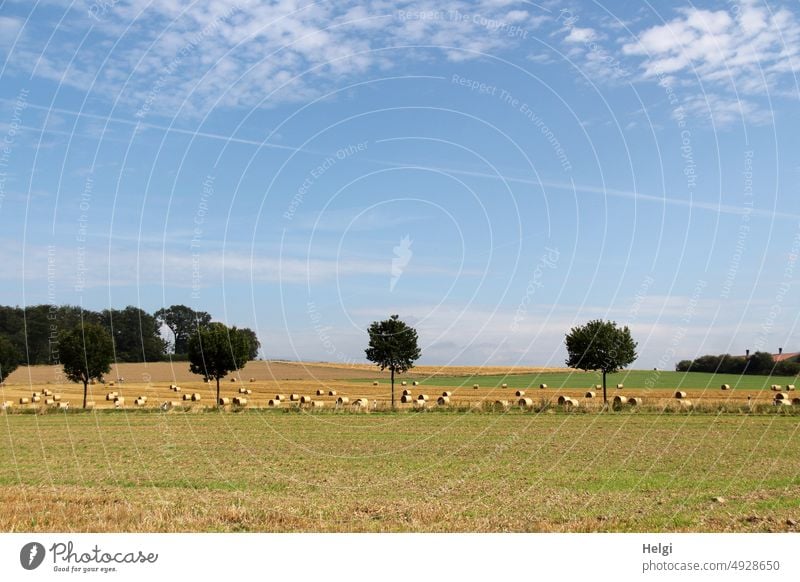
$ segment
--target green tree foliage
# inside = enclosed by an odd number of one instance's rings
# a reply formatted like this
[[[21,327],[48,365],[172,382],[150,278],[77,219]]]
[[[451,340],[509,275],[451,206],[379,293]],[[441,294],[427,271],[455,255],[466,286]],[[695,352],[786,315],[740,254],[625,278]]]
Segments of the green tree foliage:
[[[767,352],[757,351],[748,357],[747,364],[746,373],[753,374],[767,375],[772,373],[775,363],[772,355]]]
[[[683,371],[730,374],[777,375],[794,376],[800,374],[800,363],[790,360],[786,360],[776,363],[772,355],[766,352],[758,351],[748,357],[740,356],[733,356],[729,354],[699,356],[694,360],[682,360],[676,367],[676,371]]]
[[[214,322],[197,328],[188,341],[188,353],[191,372],[209,378],[215,379],[217,388],[217,403],[220,396],[220,379],[224,377],[229,373],[242,368],[249,361],[250,347],[248,336],[235,327],[229,328],[220,322]]]
[[[609,322],[601,320],[592,320],[585,325],[572,328],[566,336],[566,344],[568,355],[566,362],[567,366],[585,370],[598,370],[602,372],[603,393],[604,401],[607,404],[606,379],[606,374],[616,372],[632,363],[637,357],[636,349],[637,344],[633,339],[628,327],[618,328],[615,322]]]
[[[199,311],[195,311],[191,308],[184,305],[173,305],[169,307],[160,309],[154,314],[159,323],[165,325],[172,331],[174,338],[173,349],[176,354],[186,354],[188,351],[188,346],[189,338],[199,329],[211,323],[211,316],[207,312]]]
[[[256,333],[252,330],[248,328],[242,328],[238,330],[246,337],[248,342],[249,348],[248,356],[249,360],[254,360],[258,357],[261,344],[257,337]]]
[[[113,359],[113,343],[110,335],[103,326],[95,323],[86,323],[58,333],[58,354],[66,376],[70,380],[74,382],[82,382],[84,386],[83,407],[86,408],[88,383],[91,379],[101,380],[104,374],[108,373]]]
[[[165,358],[167,344],[160,335],[160,325],[154,316],[139,308],[133,306],[129,306],[121,310],[111,309],[102,311],[101,318],[103,326],[112,334],[115,351],[115,360],[119,362],[159,361]]]
[[[0,336],[0,382],[4,381],[18,366],[21,360],[21,356],[19,352],[12,342],[6,338]]]
[[[391,406],[395,408],[395,393],[394,389],[395,373],[402,373],[412,368],[415,361],[421,356],[421,351],[418,345],[418,335],[415,329],[400,320],[398,315],[393,315],[387,320],[374,322],[368,327],[369,346],[365,351],[367,359],[379,366],[381,370],[389,369],[391,373]]]

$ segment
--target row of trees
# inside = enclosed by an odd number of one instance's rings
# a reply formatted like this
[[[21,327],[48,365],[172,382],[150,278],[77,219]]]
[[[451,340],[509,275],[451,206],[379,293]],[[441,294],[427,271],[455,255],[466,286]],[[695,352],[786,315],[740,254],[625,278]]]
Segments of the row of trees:
[[[796,359],[788,359],[776,362],[770,353],[758,351],[748,356],[733,356],[729,354],[713,355],[705,355],[693,360],[681,360],[676,366],[676,371],[683,372],[700,372],[734,374],[793,376],[800,374],[800,362]]]
[[[175,305],[150,313],[134,306],[100,311],[85,310],[77,306],[36,305],[27,308],[0,306],[0,363],[37,365],[58,363],[60,351],[58,335],[61,331],[74,329],[84,324],[97,324],[111,335],[113,356],[117,362],[151,362],[169,359],[186,359],[189,351],[189,340],[193,332],[211,324],[211,315],[203,311],[196,311],[186,305]],[[243,327],[240,331],[248,340],[248,359],[256,359],[261,345],[254,331]],[[173,341],[168,341],[161,334],[165,327],[169,329]]]

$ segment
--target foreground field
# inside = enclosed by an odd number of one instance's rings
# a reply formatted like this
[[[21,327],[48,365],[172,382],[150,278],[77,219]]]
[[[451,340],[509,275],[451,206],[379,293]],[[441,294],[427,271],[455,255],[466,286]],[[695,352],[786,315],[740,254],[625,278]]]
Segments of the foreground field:
[[[3,416],[0,443],[0,531],[726,531],[794,531],[800,518],[800,450],[797,418],[778,415],[586,414],[489,414],[432,412],[413,414],[312,414],[283,411],[253,411],[236,414],[111,412]]]

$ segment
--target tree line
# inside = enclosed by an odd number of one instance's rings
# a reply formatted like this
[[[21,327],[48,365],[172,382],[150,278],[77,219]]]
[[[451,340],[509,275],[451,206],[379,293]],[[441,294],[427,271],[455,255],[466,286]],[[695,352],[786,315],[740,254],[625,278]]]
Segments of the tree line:
[[[103,329],[109,336],[112,360],[118,362],[152,362],[170,359],[187,360],[191,335],[199,329],[208,327],[213,322],[210,313],[195,310],[184,305],[173,305],[150,313],[138,307],[128,306],[122,309],[109,309],[94,311],[68,305],[62,306],[44,304],[23,308],[0,305],[0,378],[4,378],[20,365],[60,364],[61,355],[60,334],[91,324]],[[248,328],[235,328],[247,345],[247,359],[255,359],[258,355],[260,343],[254,331]],[[171,331],[172,340],[164,339],[161,332],[164,325]]]
[[[683,360],[677,363],[676,372],[703,372],[710,373],[766,375],[787,376],[795,376],[800,374],[800,362],[797,357],[776,362],[773,356],[769,352],[756,351],[750,356],[733,356],[729,354],[711,355],[705,355],[692,360]]]

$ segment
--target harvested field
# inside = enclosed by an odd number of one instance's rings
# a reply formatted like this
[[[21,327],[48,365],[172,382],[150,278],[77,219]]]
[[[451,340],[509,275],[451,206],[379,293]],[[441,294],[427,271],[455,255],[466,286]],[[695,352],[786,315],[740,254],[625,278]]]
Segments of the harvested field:
[[[402,415],[319,412],[254,411],[235,414],[131,411],[4,416],[0,444],[0,531],[11,531],[755,531],[793,531],[800,515],[796,499],[800,498],[800,450],[797,418],[774,415],[607,414],[535,414],[514,408],[503,414],[423,412]]]

